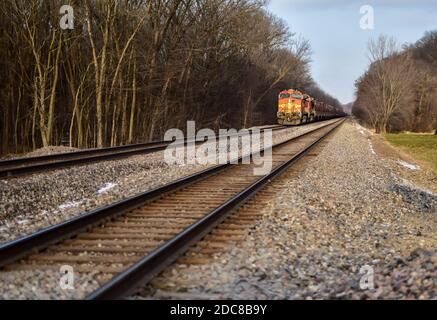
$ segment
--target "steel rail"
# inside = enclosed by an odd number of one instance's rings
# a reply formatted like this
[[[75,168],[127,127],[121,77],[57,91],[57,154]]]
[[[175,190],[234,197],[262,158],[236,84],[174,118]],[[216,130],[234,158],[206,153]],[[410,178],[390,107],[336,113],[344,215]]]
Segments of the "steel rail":
[[[234,165],[237,161],[231,161],[225,164],[222,164],[203,170],[169,183],[165,185],[113,203],[75,217],[58,224],[40,230],[34,233],[0,245],[0,268],[8,264],[16,261],[30,253],[43,249],[50,245],[72,237],[83,231],[130,211],[158,198],[167,193],[176,191],[191,184],[195,183],[220,172]],[[331,123],[322,127],[316,128],[268,148],[274,148],[285,144],[305,136],[333,124]],[[238,163],[265,150],[264,149],[255,153],[239,157]]]
[[[95,162],[111,160],[128,157],[135,155],[151,153],[163,150],[174,141],[155,141],[153,142],[97,149],[92,149],[41,156],[3,160],[0,161],[0,178],[10,178],[33,173],[68,167],[76,165],[86,164]],[[184,143],[195,142],[196,144],[205,142],[206,139],[202,140],[198,140],[193,137],[184,138]],[[262,128],[261,132],[270,129],[274,131],[286,129],[286,126],[273,126],[275,127]],[[240,134],[236,134],[220,135],[223,136],[232,137]],[[249,134],[255,129],[248,129],[247,134]]]
[[[342,124],[344,120],[334,123],[332,128],[322,136],[308,145],[283,164],[274,169],[271,173],[267,174],[215,209],[203,218],[181,232],[133,265],[113,278],[94,292],[87,296],[87,300],[98,300],[119,299],[131,293],[139,286],[145,284],[171,264],[182,254],[188,250],[192,245],[200,240],[235,211],[253,197],[269,183],[280,175],[315,146],[323,140]]]

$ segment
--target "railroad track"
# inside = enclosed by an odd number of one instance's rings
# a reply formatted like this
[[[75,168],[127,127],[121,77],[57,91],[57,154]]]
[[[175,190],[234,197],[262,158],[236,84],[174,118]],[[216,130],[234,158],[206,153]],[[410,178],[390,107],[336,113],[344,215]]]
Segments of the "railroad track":
[[[79,151],[59,153],[50,155],[30,157],[12,159],[8,160],[0,160],[0,178],[10,178],[40,172],[47,171],[96,162],[118,159],[141,154],[145,154],[164,150],[172,141],[154,141],[154,142],[135,144],[113,147],[89,149]],[[261,129],[261,133],[266,129],[270,129],[274,131],[288,128],[289,127],[278,125]],[[186,138],[184,142],[194,141],[194,138]],[[196,143],[201,143],[205,140],[196,140]],[[249,129],[249,133],[253,130]]]
[[[299,159],[336,129],[344,120],[340,120],[308,132],[272,147],[273,169],[271,173],[261,177],[253,175],[254,164],[242,165],[242,157],[237,164],[227,164],[219,165],[176,181],[167,185],[102,208],[33,234],[0,246],[0,265],[5,271],[51,269],[58,270],[61,265],[71,265],[77,273],[99,272],[100,279],[106,279],[102,286],[87,297],[89,299],[115,299],[123,297],[131,293],[139,286],[146,283],[176,260],[196,243],[213,231],[216,240],[215,246],[220,247],[220,236],[229,237],[235,231],[219,229],[213,230],[229,217],[237,225],[260,216],[255,210],[244,216],[231,216],[233,212],[249,201],[273,179],[280,175]]]

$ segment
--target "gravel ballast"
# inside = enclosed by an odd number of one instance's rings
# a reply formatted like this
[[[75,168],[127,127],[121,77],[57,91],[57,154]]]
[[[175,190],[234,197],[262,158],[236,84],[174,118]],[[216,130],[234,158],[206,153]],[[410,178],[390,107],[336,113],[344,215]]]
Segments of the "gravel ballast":
[[[138,155],[123,159],[73,167],[6,180],[0,180],[0,242],[8,241],[63,221],[99,207],[163,185],[177,179],[202,170],[211,165],[168,165],[164,160],[164,152],[157,152],[152,154]],[[273,143],[278,143],[297,135],[323,125],[328,122],[321,122],[273,132]],[[35,152],[31,155],[42,155],[44,151],[50,154],[56,151],[52,148],[47,148]]]
[[[49,225],[59,222],[76,215],[84,210],[90,210],[100,205],[114,201],[160,185],[206,167],[199,165],[169,166],[162,160],[163,153],[155,153],[142,156],[133,157],[119,161],[114,161],[57,171],[44,175],[40,174],[20,179],[0,181],[5,186],[10,186],[10,190],[2,189],[3,195],[7,195],[8,202],[2,203],[9,211],[5,214],[6,218],[1,230],[2,238],[13,238]],[[89,293],[98,287],[98,283],[103,283],[98,274],[75,274],[75,290],[61,290],[59,282],[63,275],[60,270],[37,270],[35,271],[12,271],[0,273],[0,297],[6,299],[74,299],[83,298]],[[286,130],[274,132],[273,143],[278,143],[327,123],[316,123],[307,126],[293,127]]]
[[[281,190],[264,211],[264,216],[242,242],[226,251],[216,255],[209,265],[174,265],[155,280],[160,286],[149,285],[133,298],[200,298],[245,299],[424,299],[437,298],[437,257],[434,251],[437,247],[437,195],[416,185],[401,175],[396,161],[383,158],[376,153],[368,142],[369,133],[349,120],[336,133],[320,154],[305,165],[305,169],[292,179],[280,179]],[[373,288],[367,284],[373,271]]]
[[[153,282],[132,298],[141,299],[181,298],[224,299],[391,299],[399,298],[414,299],[437,298],[437,260],[435,250],[437,243],[437,197],[431,188],[420,186],[393,160],[384,159],[372,148],[367,131],[349,120],[335,134],[317,157],[311,157],[301,173],[287,173],[279,180],[280,190],[263,211],[263,219],[258,222],[242,242],[217,254],[209,265],[173,265],[156,279],[157,286]],[[44,176],[37,175],[23,179],[5,180],[16,188],[18,207],[13,206],[0,233],[5,238],[12,238],[76,215],[83,211],[151,188],[204,168],[204,166],[168,166],[162,160],[161,153],[57,171]],[[100,284],[95,275],[76,275],[74,290],[62,290],[59,285],[60,271],[38,271],[0,272],[0,297],[7,299],[81,299]],[[43,214],[37,210],[18,216],[29,203],[18,198],[26,194],[18,188],[38,181],[43,188],[32,193],[32,197],[47,213]],[[311,127],[299,127],[275,134],[274,144],[301,133]],[[373,269],[374,288],[361,289],[362,275]],[[66,190],[74,181],[82,192]],[[53,183],[59,181],[61,176],[67,180],[57,189]],[[28,219],[29,223],[19,223],[19,219]],[[37,199],[47,194],[46,199]]]

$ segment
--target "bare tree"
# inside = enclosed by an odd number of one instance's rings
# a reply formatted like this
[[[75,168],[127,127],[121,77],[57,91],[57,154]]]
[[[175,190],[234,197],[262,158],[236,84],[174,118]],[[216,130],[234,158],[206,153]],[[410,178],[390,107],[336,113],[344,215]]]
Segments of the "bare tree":
[[[411,93],[409,89],[412,67],[411,59],[408,53],[401,53],[398,45],[395,39],[385,36],[381,36],[376,40],[371,40],[368,45],[369,57],[371,64],[369,70],[363,78],[358,82],[359,92],[363,97],[361,102],[362,108],[366,113],[371,124],[375,128],[377,132],[388,132],[390,121],[395,113],[405,101],[411,98]]]
[[[59,26],[59,8],[65,3],[60,0],[5,0],[0,2],[0,80],[4,84],[0,89],[0,153],[20,152],[39,147],[67,143],[73,147],[99,147],[160,138],[169,127],[183,127],[186,120],[196,120],[200,126],[229,127],[249,126],[275,121],[277,93],[285,87],[314,87],[309,71],[310,44],[289,31],[285,23],[268,12],[263,0],[166,0],[144,1],[92,0],[71,0],[75,14],[75,30],[62,30]]]

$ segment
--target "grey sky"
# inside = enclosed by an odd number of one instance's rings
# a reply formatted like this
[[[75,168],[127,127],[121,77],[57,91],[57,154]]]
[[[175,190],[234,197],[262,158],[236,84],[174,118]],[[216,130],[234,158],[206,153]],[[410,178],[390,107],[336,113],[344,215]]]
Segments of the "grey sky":
[[[437,29],[437,0],[418,0],[414,1],[404,0],[288,0],[270,0],[269,10],[286,21],[293,32],[300,34],[305,38],[310,40],[313,52],[312,74],[314,78],[324,90],[336,97],[343,103],[353,102],[355,89],[354,82],[366,69],[368,65],[367,51],[367,42],[371,37],[376,37],[380,34],[385,34],[396,37],[400,44],[414,42],[423,36],[424,32]],[[360,25],[360,7],[364,5],[372,5],[375,12],[375,30],[361,30]]]

